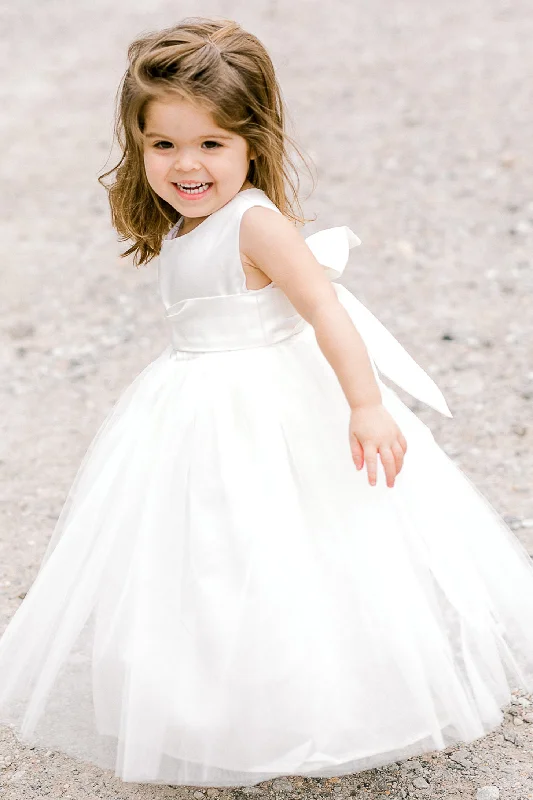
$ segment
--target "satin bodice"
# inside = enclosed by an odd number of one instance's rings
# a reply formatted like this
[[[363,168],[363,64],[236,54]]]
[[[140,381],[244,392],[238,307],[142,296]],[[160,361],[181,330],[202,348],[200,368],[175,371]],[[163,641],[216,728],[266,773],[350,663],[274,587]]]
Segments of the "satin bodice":
[[[272,282],[260,290],[246,288],[246,276],[242,267],[239,244],[240,222],[245,210],[256,205],[268,207],[277,212],[282,213],[261,189],[254,188],[240,191],[227,203],[200,223],[196,228],[184,235],[175,237],[179,224],[174,227],[163,241],[159,261],[159,285],[173,344],[176,349],[194,351],[230,350],[272,344],[304,328],[305,323],[283,292]]]
[[[206,218],[190,232],[176,236],[181,227],[182,217],[163,241],[160,256],[160,291],[166,309],[174,308],[174,314],[180,301],[185,300],[245,294],[249,291],[246,286],[246,277],[241,264],[239,249],[240,221],[247,208],[258,205],[270,208],[277,213],[282,213],[261,189],[254,188],[240,191],[230,201]]]

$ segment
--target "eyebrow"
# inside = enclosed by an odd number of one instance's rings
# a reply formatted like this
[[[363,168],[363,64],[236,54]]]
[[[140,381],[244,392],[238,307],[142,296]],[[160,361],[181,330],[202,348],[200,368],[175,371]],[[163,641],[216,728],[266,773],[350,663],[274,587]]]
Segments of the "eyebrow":
[[[229,139],[234,138],[230,135],[209,133],[196,138],[199,139]],[[168,141],[171,138],[155,132],[145,133],[145,138],[158,138],[163,139]]]

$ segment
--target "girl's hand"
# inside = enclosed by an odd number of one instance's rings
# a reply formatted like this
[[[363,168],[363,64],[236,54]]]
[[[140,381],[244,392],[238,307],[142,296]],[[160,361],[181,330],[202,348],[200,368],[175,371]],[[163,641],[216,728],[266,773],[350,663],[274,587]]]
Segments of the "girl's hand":
[[[375,486],[377,474],[377,457],[378,451],[386,475],[388,488],[393,488],[395,478],[402,468],[405,453],[407,449],[407,442],[393,418],[382,404],[352,408],[349,426],[350,445],[353,459],[357,469],[361,469],[366,460],[369,483]]]

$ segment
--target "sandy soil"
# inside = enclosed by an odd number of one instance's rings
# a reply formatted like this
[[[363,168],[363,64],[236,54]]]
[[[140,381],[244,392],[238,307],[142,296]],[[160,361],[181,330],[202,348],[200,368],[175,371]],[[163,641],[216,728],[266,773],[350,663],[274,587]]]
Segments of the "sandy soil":
[[[364,242],[352,254],[345,282],[437,380],[455,416],[451,421],[401,395],[432,429],[438,441],[482,491],[533,555],[533,364],[532,355],[533,281],[533,221],[531,88],[533,17],[529,0],[372,1],[269,0],[172,3],[168,1],[23,2],[0,7],[2,132],[2,282],[0,414],[0,625],[2,630],[31,584],[69,486],[87,446],[118,394],[167,343],[153,266],[137,270],[120,258],[104,192],[95,179],[109,158],[114,95],[125,64],[126,45],[138,33],[167,25],[190,13],[234,17],[265,40],[275,61],[298,139],[316,161],[320,183],[303,208],[316,219],[305,232],[347,223]],[[502,726],[482,740],[387,768],[331,780],[280,780],[242,791],[123,784],[116,776],[56,754],[20,747],[6,728],[0,729],[0,795],[5,798],[158,798],[266,796],[360,798],[378,800],[416,797],[533,799],[533,721],[526,697],[508,706]]]

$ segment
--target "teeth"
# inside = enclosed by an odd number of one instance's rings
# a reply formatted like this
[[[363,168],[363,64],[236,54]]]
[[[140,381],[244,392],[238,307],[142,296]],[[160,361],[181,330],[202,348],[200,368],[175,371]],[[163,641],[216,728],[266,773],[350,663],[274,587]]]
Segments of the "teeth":
[[[206,183],[186,184],[177,183],[176,185],[182,190],[192,194],[193,193],[200,193],[206,190],[209,184]]]

